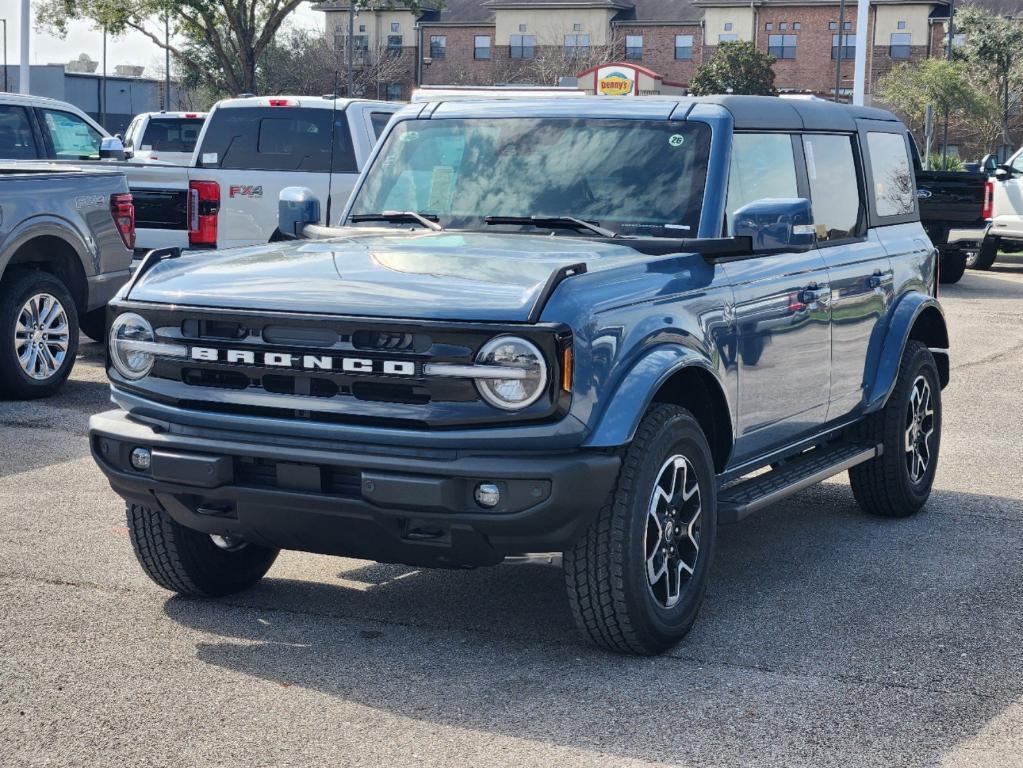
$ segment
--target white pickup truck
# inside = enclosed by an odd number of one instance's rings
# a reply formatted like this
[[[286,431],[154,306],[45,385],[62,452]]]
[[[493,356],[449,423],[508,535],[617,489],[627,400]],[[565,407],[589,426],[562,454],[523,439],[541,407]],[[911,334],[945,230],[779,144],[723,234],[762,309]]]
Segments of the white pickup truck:
[[[381,131],[399,105],[388,102],[311,97],[250,97],[217,102],[203,125],[195,152],[184,166],[136,161],[119,140],[112,137],[86,114],[69,104],[42,97],[0,94],[0,160],[43,160],[80,166],[97,162],[125,173],[135,203],[138,252],[169,245],[184,248],[229,247],[269,242],[276,230],[279,191],[288,186],[308,186],[325,204],[323,220],[340,213]],[[138,133],[129,129],[128,140]]]
[[[972,266],[979,269],[989,269],[997,258],[999,251],[1010,252],[1023,252],[1023,148],[1021,148],[1003,164],[999,164],[992,154],[984,158],[983,167],[991,176],[993,183],[993,198],[991,227]]]
[[[164,164],[181,165],[190,164],[198,139],[207,116],[205,112],[163,112],[141,113],[136,115],[127,128],[123,138],[123,147],[126,156],[134,162],[159,162]]]
[[[270,242],[275,232],[279,191],[290,186],[306,186],[326,201],[323,224],[342,209],[376,141],[398,104],[377,101],[315,97],[282,96],[229,99],[217,103],[207,117],[189,166],[123,163],[135,202],[138,250],[174,246],[185,248],[225,248]]]

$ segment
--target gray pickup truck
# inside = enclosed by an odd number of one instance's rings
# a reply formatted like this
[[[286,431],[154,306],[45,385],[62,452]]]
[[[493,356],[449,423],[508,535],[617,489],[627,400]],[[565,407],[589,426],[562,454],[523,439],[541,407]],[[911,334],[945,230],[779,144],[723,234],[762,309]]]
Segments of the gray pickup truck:
[[[80,328],[95,339],[103,339],[105,305],[129,277],[134,244],[134,208],[124,172],[34,163],[0,166],[0,397],[25,399],[48,396],[57,390],[69,376],[76,355]]]

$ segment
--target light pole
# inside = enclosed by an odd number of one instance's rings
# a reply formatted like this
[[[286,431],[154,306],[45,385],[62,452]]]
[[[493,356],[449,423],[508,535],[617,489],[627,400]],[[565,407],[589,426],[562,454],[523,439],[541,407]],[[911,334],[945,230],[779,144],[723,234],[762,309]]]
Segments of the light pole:
[[[948,37],[947,41],[946,56],[949,61],[953,59],[954,25],[954,0],[950,0],[949,9]],[[942,170],[947,169],[947,152],[949,125],[949,115],[947,105],[943,115],[943,133],[942,156]]]
[[[353,73],[354,67],[354,31],[355,9],[355,0],[349,0],[348,19],[347,56],[346,97],[352,98],[353,81],[354,77]]]
[[[170,60],[169,37],[169,12],[165,12],[165,84],[164,109],[170,112],[170,104],[171,100],[170,93]]]
[[[3,56],[4,78],[3,92],[9,92],[8,83],[7,54],[7,19],[5,18],[1,20],[3,24]]]
[[[843,58],[844,42],[845,0],[840,0],[838,28],[838,54],[836,58],[835,84],[834,101],[839,103],[839,97],[841,78],[841,66]]]
[[[100,124],[105,128],[106,119],[107,85],[107,29],[104,25],[102,36],[102,69],[101,80],[100,103]]]
[[[21,43],[19,81],[19,93],[26,95],[30,93],[30,45],[31,13],[30,0],[22,0],[21,7]]]

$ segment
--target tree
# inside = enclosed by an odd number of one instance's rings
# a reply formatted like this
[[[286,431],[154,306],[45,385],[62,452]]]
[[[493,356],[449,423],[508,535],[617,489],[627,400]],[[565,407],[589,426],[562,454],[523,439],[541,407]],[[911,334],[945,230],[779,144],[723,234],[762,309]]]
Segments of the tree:
[[[773,95],[775,75],[773,69],[775,58],[759,51],[752,42],[744,41],[721,42],[710,59],[697,69],[691,82],[690,91],[696,95],[722,94],[726,93],[760,95]]]
[[[43,0],[38,7],[38,25],[64,35],[70,20],[86,19],[116,35],[132,30],[142,33],[160,47],[168,49],[180,64],[197,75],[222,80],[226,88],[234,94],[255,91],[257,62],[285,20],[304,0]],[[164,34],[164,19],[168,20],[173,38],[168,43]],[[197,49],[207,53],[196,62],[195,55]],[[213,70],[200,71],[211,65]]]
[[[1000,133],[1003,149],[1013,146],[1010,134],[1010,116],[1015,108],[1019,106],[1020,91],[1023,86],[1023,24],[1017,19],[1005,18],[976,5],[966,5],[957,11],[955,17],[956,31],[964,35],[964,43],[956,51],[957,56],[965,61],[987,80],[989,90],[993,90],[1001,105]]]
[[[926,59],[914,65],[907,64],[894,68],[878,81],[876,93],[889,106],[901,116],[909,128],[919,134],[925,126],[927,111],[929,106],[938,118],[946,114],[962,133],[976,133],[977,128],[983,134],[983,126],[997,121],[997,106],[992,98],[971,81],[969,66],[965,62],[942,59]]]

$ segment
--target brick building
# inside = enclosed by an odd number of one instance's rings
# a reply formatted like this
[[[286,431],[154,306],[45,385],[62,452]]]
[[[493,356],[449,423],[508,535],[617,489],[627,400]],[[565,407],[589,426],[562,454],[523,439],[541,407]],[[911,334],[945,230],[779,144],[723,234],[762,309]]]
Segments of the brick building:
[[[437,8],[424,1],[419,15],[394,8],[402,3],[381,1],[378,10],[362,10],[355,21],[356,51],[370,51],[365,63],[403,47],[411,49],[414,63],[403,80],[386,83],[390,98],[405,98],[416,85],[558,84],[560,77],[571,76],[605,61],[629,61],[658,73],[666,81],[687,86],[695,71],[723,41],[750,40],[761,50],[775,56],[776,88],[781,92],[834,96],[837,61],[840,55],[839,95],[851,94],[857,26],[856,0],[848,0],[842,19],[838,0],[448,0]],[[867,24],[867,98],[878,78],[897,64],[942,54],[948,15],[947,0],[872,0]],[[325,13],[327,33],[347,36],[348,2],[320,2],[316,7]],[[1006,0],[979,0],[1004,13]]]

